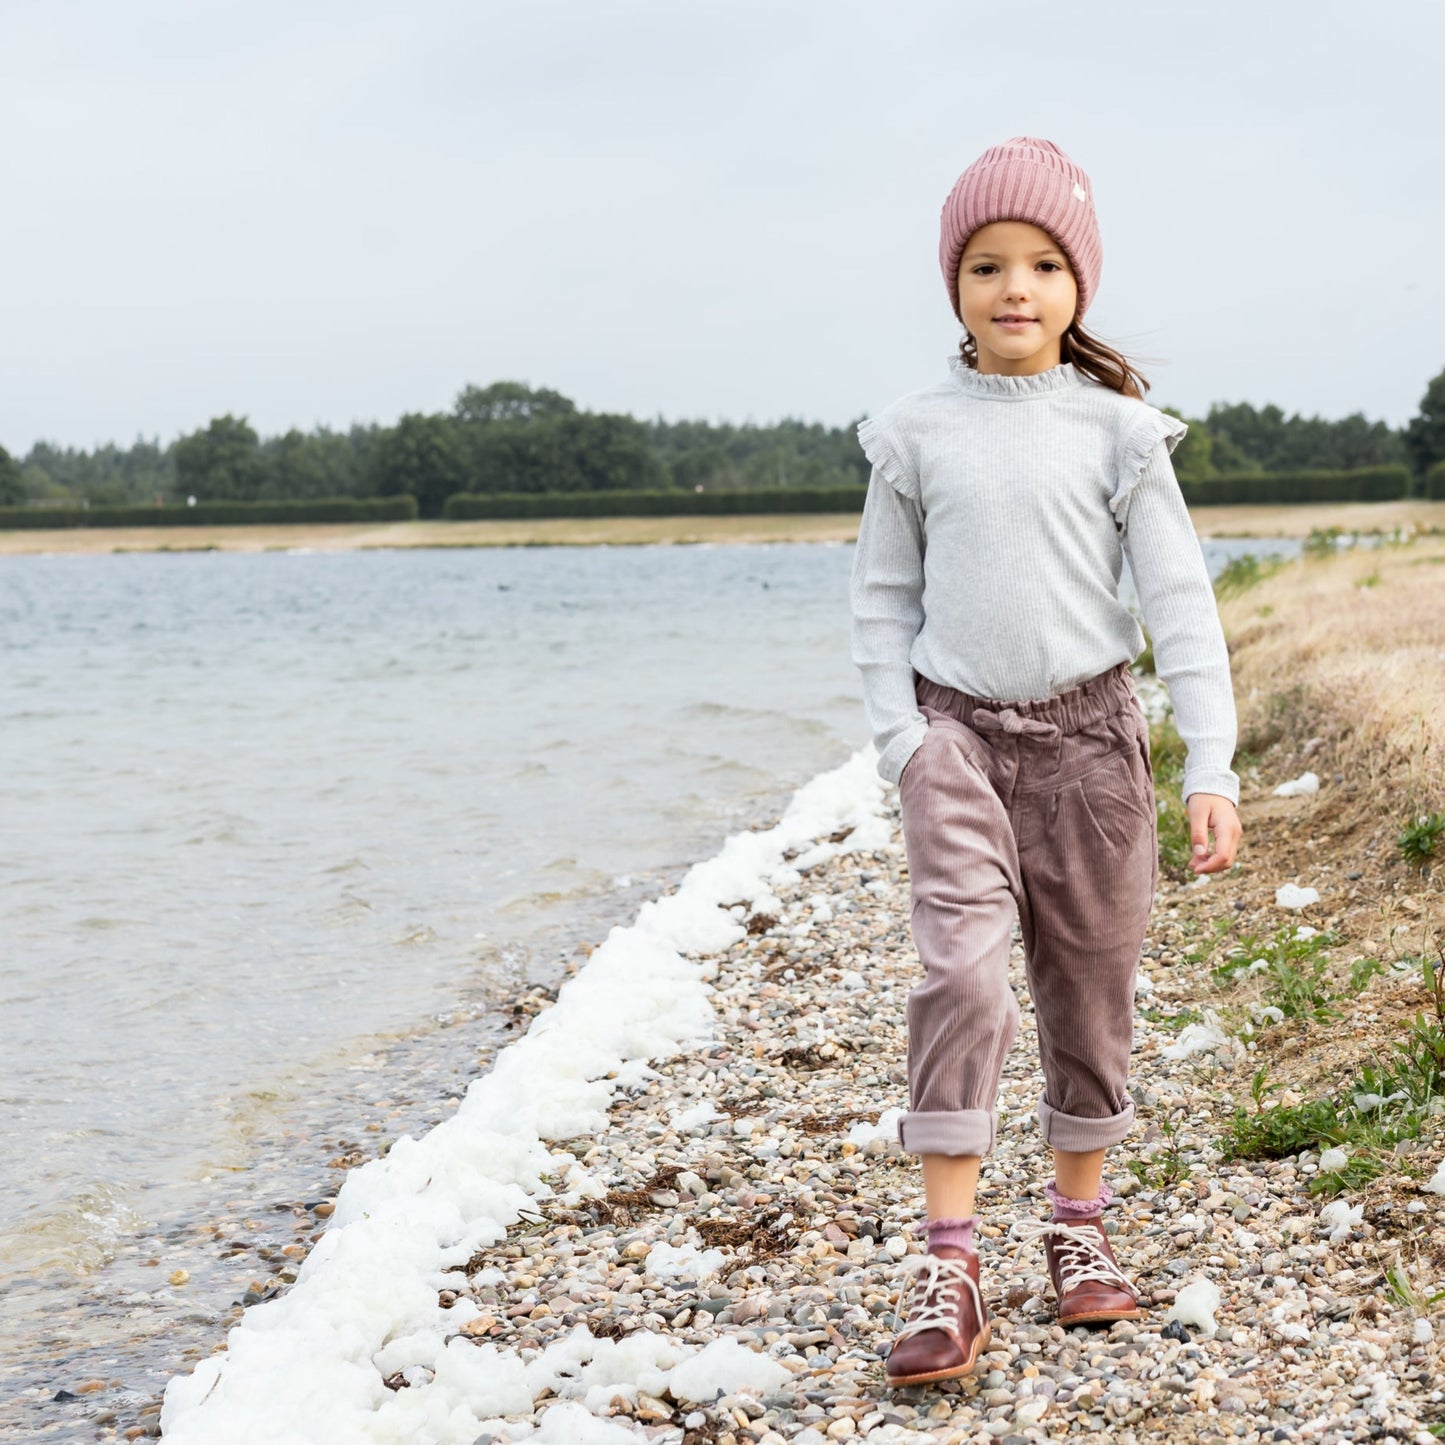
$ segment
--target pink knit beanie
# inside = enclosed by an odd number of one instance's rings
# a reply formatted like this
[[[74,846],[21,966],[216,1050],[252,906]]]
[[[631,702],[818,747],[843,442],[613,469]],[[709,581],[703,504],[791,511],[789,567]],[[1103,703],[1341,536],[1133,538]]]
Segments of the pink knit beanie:
[[[1033,223],[1051,234],[1072,265],[1078,288],[1077,318],[1082,318],[1096,290],[1102,266],[1102,251],[1090,183],[1084,172],[1051,141],[1032,137],[1015,137],[984,152],[958,179],[943,206],[941,219],[940,262],[951,303],[958,316],[958,269],[966,243],[974,231],[995,221],[1014,220]]]

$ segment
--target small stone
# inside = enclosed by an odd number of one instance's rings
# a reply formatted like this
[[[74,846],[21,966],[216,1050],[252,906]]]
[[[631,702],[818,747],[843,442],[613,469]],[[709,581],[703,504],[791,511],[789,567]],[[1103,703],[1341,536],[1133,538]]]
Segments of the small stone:
[[[188,1272],[184,1269],[177,1269],[172,1272],[168,1278],[168,1283],[172,1286],[179,1287],[188,1283],[190,1277]]]
[[[900,1261],[908,1255],[908,1243],[902,1234],[895,1234],[887,1239],[884,1246],[884,1250],[889,1257],[895,1261]]]
[[[1035,1425],[1047,1411],[1049,1407],[1049,1400],[1039,1397],[1032,1397],[1021,1402],[1017,1407],[1014,1413],[1015,1424],[1025,1427]]]
[[[655,1423],[672,1419],[672,1408],[661,1400],[643,1392],[639,1392],[633,1414],[637,1419],[646,1423]]]

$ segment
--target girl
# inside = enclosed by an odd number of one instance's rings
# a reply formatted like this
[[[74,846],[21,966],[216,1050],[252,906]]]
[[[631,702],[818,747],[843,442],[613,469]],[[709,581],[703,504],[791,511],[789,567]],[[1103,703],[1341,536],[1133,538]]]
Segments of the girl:
[[[1126,1088],[1136,969],[1159,874],[1148,726],[1129,669],[1145,638],[1116,591],[1126,554],[1187,753],[1184,788],[1197,874],[1229,868],[1239,841],[1235,716],[1228,657],[1206,566],[1168,457],[1187,427],[1142,401],[1147,384],[1122,356],[1084,331],[1081,321],[1099,283],[1101,250],[1089,178],[1052,142],[1023,136],[989,150],[961,175],[943,207],[940,260],[951,304],[966,333],[948,379],[903,397],[858,428],[872,471],[851,577],[852,643],[883,778],[898,785],[912,896],[912,932],[924,972],[907,1003],[909,1108],[899,1123],[903,1148],[922,1157],[929,1243],[886,1372],[896,1386],[966,1375],[990,1338],[973,1240],[980,1159],[992,1148],[997,1088],[1020,1015],[1007,977],[1011,928],[1017,912],[1046,1081],[1037,1116],[1054,1158],[1051,1223],[1039,1226],[1062,1325],[1137,1318],[1137,1295],[1112,1254],[1100,1217],[1112,1194],[1102,1179],[1105,1150],[1126,1136],[1135,1112]]]

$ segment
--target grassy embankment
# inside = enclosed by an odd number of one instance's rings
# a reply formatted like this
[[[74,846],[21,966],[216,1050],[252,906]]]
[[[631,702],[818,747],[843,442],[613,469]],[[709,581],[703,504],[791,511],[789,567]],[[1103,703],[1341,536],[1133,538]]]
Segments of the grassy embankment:
[[[851,542],[857,537],[857,514],[829,514],[737,516],[554,518],[454,522],[424,521],[378,524],[323,524],[0,531],[0,555],[66,552],[184,551],[361,550],[373,548],[796,542]],[[1349,531],[1389,533],[1400,527],[1445,533],[1445,502],[1418,500],[1380,503],[1200,507],[1192,515],[1201,537],[1305,537],[1314,529],[1335,525]]]
[[[1170,895],[1159,921],[1168,982],[1147,1000],[1149,1018],[1179,1029],[1213,1022],[1228,1038],[1224,1048],[1195,1058],[1196,1080],[1217,1118],[1219,1146],[1227,1158],[1295,1158],[1312,1194],[1362,1205],[1373,1234],[1381,1290],[1401,1302],[1423,1307],[1445,1298],[1445,1229],[1439,1228],[1439,1196],[1419,1192],[1445,1151],[1445,646],[1445,537],[1339,551],[1319,537],[1296,562],[1241,560],[1217,584],[1239,711],[1242,845],[1233,870]],[[1183,748],[1168,721],[1154,726],[1164,872],[1185,882],[1188,840],[1178,794]],[[1141,1178],[1186,1177],[1200,1166],[1171,1149],[1169,1118],[1160,1116],[1154,1146],[1129,1165]],[[1319,890],[1319,901],[1295,913],[1276,904],[1275,889],[1290,882]],[[1275,797],[1273,787],[1310,770],[1321,780],[1314,796]]]

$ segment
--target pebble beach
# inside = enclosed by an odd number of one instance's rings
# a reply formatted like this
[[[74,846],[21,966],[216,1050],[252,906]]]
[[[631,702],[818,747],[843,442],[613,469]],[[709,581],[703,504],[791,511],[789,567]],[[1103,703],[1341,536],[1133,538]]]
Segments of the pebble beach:
[[[918,969],[908,929],[908,878],[893,792],[863,782],[861,754],[850,773],[867,815],[806,838],[785,832],[767,884],[732,902],[714,878],[712,907],[732,925],[726,946],[682,951],[708,1001],[687,1046],[609,1071],[610,1100],[595,1127],[550,1148],[549,1176],[487,1242],[458,1244],[425,1286],[446,1343],[394,1331],[372,1358],[370,1388],[401,1412],[393,1425],[357,1436],[306,1429],[284,1438],[559,1442],[652,1440],[671,1445],[817,1445],[854,1438],[879,1445],[1104,1438],[1119,1441],[1432,1440],[1441,1412],[1439,1305],[1392,1296],[1382,1266],[1403,1241],[1441,1250],[1440,1198],[1406,1181],[1366,1209],[1327,1211],[1305,1190],[1317,1160],[1226,1162],[1217,1146],[1220,1112],[1236,1099],[1247,1045],[1229,1038],[1207,1053],[1187,1047],[1170,1013],[1200,1000],[1188,949],[1199,914],[1271,906],[1261,879],[1162,880],[1141,973],[1133,1083],[1139,1122],[1106,1171],[1117,1196],[1105,1216],[1116,1253],[1150,1311],[1143,1320],[1066,1332],[1055,1323],[1040,1245],[1017,1242],[1014,1225],[1047,1218],[1048,1157],[1033,1112],[1042,1083],[1017,934],[1013,976],[1024,1017],[1001,1092],[998,1142],[980,1181],[981,1273],[994,1336],[975,1376],[941,1386],[891,1391],[882,1368],[921,1240],[923,1197],[915,1161],[899,1152],[893,1120],[905,1097],[904,1001]],[[241,1416],[204,1420],[216,1373],[173,1380],[160,1423],[183,1440],[246,1438]],[[539,1036],[560,1004],[540,991],[522,1001]],[[230,1336],[235,1369],[249,1344],[244,1328]],[[360,1218],[343,1191],[333,1225]],[[470,1413],[437,1403],[446,1384]]]

